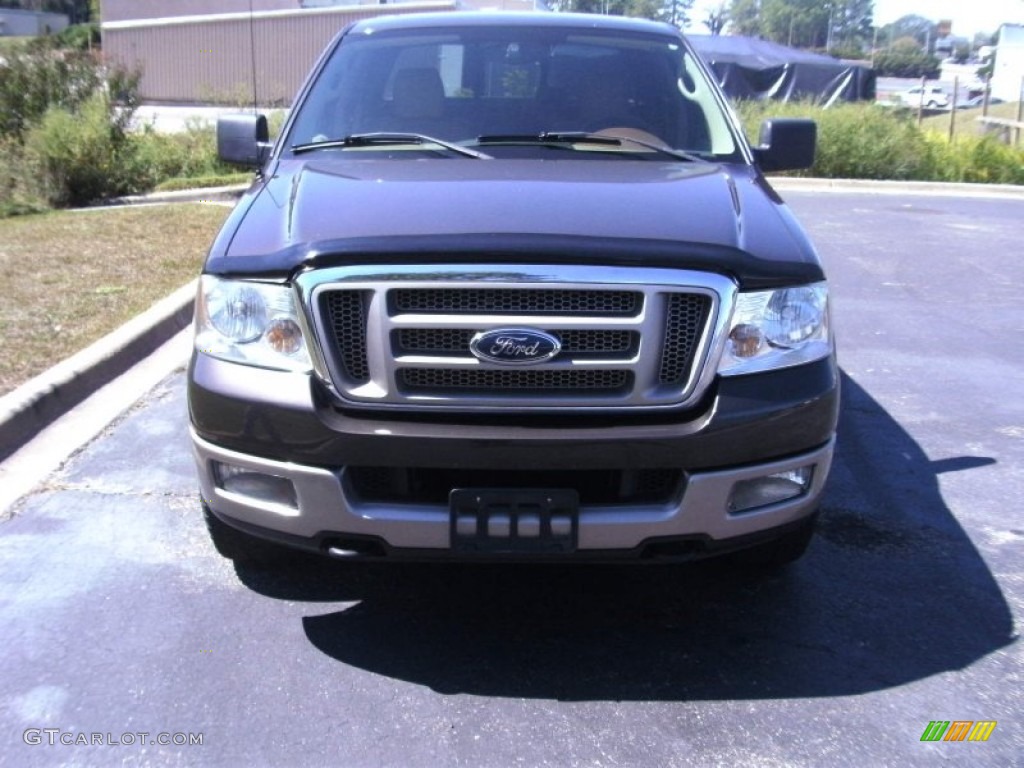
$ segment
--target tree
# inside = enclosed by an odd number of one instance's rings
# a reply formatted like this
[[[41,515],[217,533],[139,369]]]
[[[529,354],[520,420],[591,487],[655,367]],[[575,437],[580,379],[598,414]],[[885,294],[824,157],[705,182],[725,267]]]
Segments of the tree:
[[[722,2],[719,6],[708,10],[703,23],[712,35],[719,35],[729,20],[729,12],[725,4]]]
[[[760,15],[760,0],[731,0],[728,11],[729,25],[730,30],[733,34],[751,37],[759,37],[762,33]]]
[[[660,0],[631,0],[626,7],[624,15],[636,18],[658,19],[662,9]]]
[[[819,0],[762,0],[761,9],[762,35],[766,38],[782,44],[805,48],[825,48],[828,41],[828,24],[830,8]]]
[[[914,78],[924,77],[935,78],[939,76],[940,64],[937,58],[922,51],[913,37],[906,37],[898,40],[893,44],[875,55],[874,60],[874,67],[878,75],[883,76]]]
[[[908,15],[900,18],[894,22],[883,27],[879,37],[890,45],[897,39],[904,37],[911,37],[917,41],[919,47],[923,48],[935,40],[935,23],[924,17],[916,15]]]
[[[549,7],[554,11],[586,13],[643,18],[669,22],[681,27],[689,21],[688,12],[692,7],[694,0],[550,0]]]
[[[694,0],[667,0],[660,19],[681,28],[686,26],[689,21],[689,12],[694,4]]]
[[[873,33],[873,0],[833,0],[829,3],[831,28],[830,44],[840,46],[846,49],[861,48],[872,41]]]

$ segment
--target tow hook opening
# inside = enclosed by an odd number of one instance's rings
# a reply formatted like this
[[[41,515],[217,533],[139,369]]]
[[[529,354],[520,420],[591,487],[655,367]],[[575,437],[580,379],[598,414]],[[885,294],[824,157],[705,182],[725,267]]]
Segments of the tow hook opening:
[[[345,560],[375,558],[383,558],[386,553],[384,547],[379,542],[359,539],[333,538],[325,541],[322,546],[326,554],[335,559]]]

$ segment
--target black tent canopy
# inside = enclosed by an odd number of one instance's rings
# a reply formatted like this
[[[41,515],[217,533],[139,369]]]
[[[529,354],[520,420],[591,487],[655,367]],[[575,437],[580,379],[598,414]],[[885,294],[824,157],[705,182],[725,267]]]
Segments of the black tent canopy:
[[[807,99],[824,106],[839,101],[852,101],[874,98],[875,78],[873,70],[859,63],[841,61],[831,57],[794,49],[766,40],[737,36],[687,35],[690,42],[713,70],[728,96],[735,99],[795,101]]]

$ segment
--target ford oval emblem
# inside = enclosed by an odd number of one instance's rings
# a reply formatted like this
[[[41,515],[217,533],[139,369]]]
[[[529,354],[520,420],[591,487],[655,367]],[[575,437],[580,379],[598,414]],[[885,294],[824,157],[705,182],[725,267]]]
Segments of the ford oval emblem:
[[[507,365],[530,365],[552,360],[561,350],[561,341],[556,337],[541,330],[517,328],[501,328],[476,333],[470,342],[470,351],[476,357],[485,362]]]

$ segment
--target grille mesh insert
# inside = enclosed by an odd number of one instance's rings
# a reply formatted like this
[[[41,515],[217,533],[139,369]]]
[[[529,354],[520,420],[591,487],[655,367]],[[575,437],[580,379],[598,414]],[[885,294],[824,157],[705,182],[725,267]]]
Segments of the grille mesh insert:
[[[392,291],[389,295],[391,312],[396,313],[446,313],[571,315],[636,316],[642,308],[643,296],[640,292],[626,291],[472,288],[443,289],[439,288],[409,288]]]
[[[470,391],[510,395],[551,392],[566,393],[614,393],[624,391],[632,381],[632,373],[620,370],[492,370],[468,369],[404,368],[398,372],[398,379],[403,389],[413,393],[420,391],[437,392],[453,391],[466,392]]]
[[[365,382],[369,380],[369,369],[366,350],[366,316],[369,298],[366,291],[329,291],[322,296],[322,304],[328,328],[344,375],[353,382]]]
[[[707,296],[699,294],[672,294],[668,299],[668,305],[659,379],[662,384],[683,384],[688,377],[712,301]]]
[[[424,503],[447,504],[452,488],[568,488],[576,490],[583,504],[663,503],[670,500],[677,492],[684,480],[682,471],[673,469],[609,470],[546,470],[542,469],[516,470],[394,467],[348,467],[347,472],[353,488],[364,501],[391,503]]]

